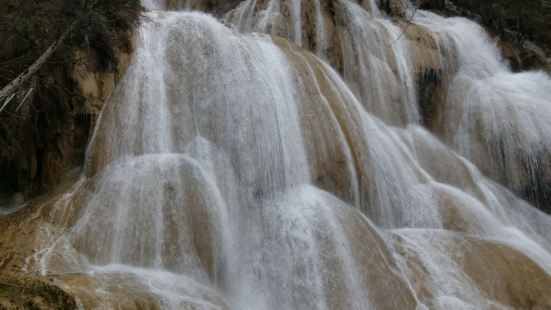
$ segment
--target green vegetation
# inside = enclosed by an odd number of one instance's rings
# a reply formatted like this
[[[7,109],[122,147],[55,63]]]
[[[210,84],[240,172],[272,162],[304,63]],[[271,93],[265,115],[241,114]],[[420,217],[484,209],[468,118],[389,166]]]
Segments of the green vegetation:
[[[4,204],[15,191],[23,192],[25,196],[42,191],[40,187],[55,184],[61,171],[77,163],[72,158],[82,156],[72,150],[84,150],[92,116],[86,114],[83,101],[70,75],[77,63],[85,66],[89,72],[114,72],[117,68],[117,54],[131,51],[132,29],[138,24],[142,10],[139,0],[0,0],[0,89],[10,89],[9,94],[17,94],[0,113],[0,204]],[[27,70],[41,58],[45,58],[30,74],[28,79],[21,79],[21,83],[15,83],[15,91],[6,86]],[[0,108],[7,101],[5,97],[0,99]]]
[[[130,44],[128,33],[137,22],[142,9],[138,0],[6,0],[0,0],[0,39],[3,43],[0,49],[0,86],[7,84],[34,61],[66,30],[76,23],[68,38],[56,54],[56,59],[51,62],[69,61],[73,55],[74,49],[82,48],[93,49],[99,56],[98,70],[106,69],[115,64],[114,49],[130,50]]]
[[[551,1],[547,0],[534,0],[530,1],[520,0],[503,0],[489,1],[467,0],[457,0],[453,2],[459,7],[467,10],[479,15],[481,21],[492,26],[496,29],[503,31],[507,29],[514,31],[520,36],[547,44],[551,43],[551,32],[548,31],[551,24]]]

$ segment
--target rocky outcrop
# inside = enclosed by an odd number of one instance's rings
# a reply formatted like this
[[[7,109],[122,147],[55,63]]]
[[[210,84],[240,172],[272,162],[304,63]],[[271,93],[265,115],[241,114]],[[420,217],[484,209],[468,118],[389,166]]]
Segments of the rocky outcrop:
[[[23,208],[8,215],[0,217],[0,266],[0,309],[12,310],[27,309],[77,309],[77,304],[74,296],[61,288],[57,276],[44,276],[33,273],[25,273],[21,271],[25,266],[26,258],[32,256],[36,251],[36,243],[40,238],[40,226],[44,224],[40,215],[43,208],[64,191],[76,180],[78,174],[72,173],[65,182],[57,186],[48,194],[35,198]]]
[[[59,309],[77,309],[77,304],[74,298],[57,286],[32,277],[17,276],[0,274],[0,308],[7,310],[30,309],[50,310]]]

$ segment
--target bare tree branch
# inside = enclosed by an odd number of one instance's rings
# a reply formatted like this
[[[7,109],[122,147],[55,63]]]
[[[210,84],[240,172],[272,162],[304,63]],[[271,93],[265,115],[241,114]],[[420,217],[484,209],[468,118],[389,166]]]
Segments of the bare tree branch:
[[[420,1],[418,1],[414,10],[409,20],[407,20],[407,24],[403,31],[401,33],[399,37],[393,41],[390,45],[391,46],[393,45],[403,37],[411,24],[414,17],[418,10],[420,5]]]
[[[0,91],[0,99],[7,97],[15,91],[21,84],[25,82],[42,67],[42,66],[54,53],[69,35],[72,30],[74,29],[78,22],[79,21],[75,21],[70,27],[63,32],[55,42],[51,44],[41,56],[28,68],[13,80]],[[6,102],[0,111],[4,109],[7,104]]]
[[[0,108],[0,113],[3,109],[4,111],[4,109],[13,98],[16,94],[17,93],[14,93],[6,99],[4,103]]]
[[[29,97],[32,92],[33,92],[34,88],[30,88],[30,89],[21,101],[21,102],[16,109],[15,112],[17,112],[24,103],[28,97]]]

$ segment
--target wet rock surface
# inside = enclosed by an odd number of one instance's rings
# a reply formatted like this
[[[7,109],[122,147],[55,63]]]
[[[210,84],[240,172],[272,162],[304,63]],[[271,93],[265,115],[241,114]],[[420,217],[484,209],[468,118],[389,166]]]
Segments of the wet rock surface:
[[[55,285],[47,282],[56,282],[52,277],[50,281],[47,279],[41,279],[37,277],[26,277],[19,275],[8,275],[0,273],[0,309],[11,310],[35,309],[39,310],[70,309],[77,309],[77,303],[73,297]]]

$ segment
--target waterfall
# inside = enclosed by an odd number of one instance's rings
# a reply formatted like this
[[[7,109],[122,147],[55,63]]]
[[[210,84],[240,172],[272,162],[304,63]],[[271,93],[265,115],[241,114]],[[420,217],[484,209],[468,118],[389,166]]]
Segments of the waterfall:
[[[551,197],[551,141],[545,135],[551,128],[550,108],[551,80],[548,75],[535,72],[513,74],[501,59],[497,46],[479,25],[462,18],[444,18],[428,12],[411,8],[405,1],[398,2],[409,18],[414,18],[412,25],[396,25],[383,16],[373,1],[366,1],[367,11],[351,1],[334,1],[325,3],[325,11],[319,12],[319,3],[315,2],[315,10],[303,10],[309,20],[316,20],[314,39],[297,42],[297,36],[289,34],[289,20],[278,18],[280,14],[262,9],[262,4],[248,0],[224,17],[244,32],[259,31],[285,37],[308,48],[341,72],[348,85],[369,112],[391,125],[403,126],[423,120],[442,139],[455,150],[475,163],[488,176],[548,211]],[[326,46],[328,37],[333,38],[333,51],[319,46]],[[268,7],[285,6],[278,1],[268,1]],[[306,33],[312,32],[306,20],[301,29]],[[427,102],[419,106],[420,98]]]
[[[443,46],[453,45],[457,50],[457,72],[450,78],[445,105],[441,113],[441,121],[437,130],[442,137],[462,155],[473,161],[487,175],[518,193],[528,190],[528,198],[540,203],[541,207],[549,210],[551,178],[551,140],[545,135],[551,128],[551,78],[547,74],[539,72],[512,73],[501,59],[497,46],[478,24],[461,19],[446,19],[427,12],[421,12],[415,21],[432,28],[440,29],[434,35]]]
[[[365,10],[353,1],[291,1],[269,0],[266,5],[253,0],[246,0],[224,17],[226,21],[235,25],[242,32],[263,32],[284,37],[315,52],[321,58],[327,60],[336,68],[342,71],[343,75],[349,86],[370,112],[393,125],[401,125],[418,121],[419,117],[416,105],[413,77],[411,75],[412,67],[404,40],[396,40],[402,32],[400,28],[381,16],[374,1],[369,1],[370,12]],[[289,17],[281,13],[281,9],[292,12]],[[302,14],[297,3],[304,3]],[[296,18],[303,15],[307,17],[301,21]],[[310,19],[317,22],[309,23]],[[308,35],[312,32],[316,35]]]
[[[77,297],[84,308],[257,309],[443,309],[551,307],[551,217],[524,200],[520,190],[523,185],[538,191],[549,181],[551,80],[545,73],[512,73],[500,59],[496,46],[477,24],[460,18],[445,18],[420,10],[409,25],[393,22],[370,0],[361,5],[353,1],[247,0],[225,15],[225,24],[206,14],[196,12],[148,11],[137,33],[137,46],[129,69],[102,110],[88,148],[82,178],[44,210],[40,246],[24,268],[46,275],[58,274],[61,287]],[[166,9],[166,2],[143,1],[149,9]],[[429,96],[421,96],[432,86]]]

